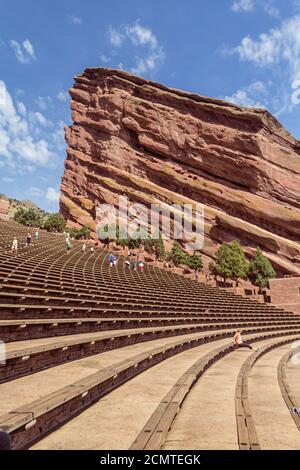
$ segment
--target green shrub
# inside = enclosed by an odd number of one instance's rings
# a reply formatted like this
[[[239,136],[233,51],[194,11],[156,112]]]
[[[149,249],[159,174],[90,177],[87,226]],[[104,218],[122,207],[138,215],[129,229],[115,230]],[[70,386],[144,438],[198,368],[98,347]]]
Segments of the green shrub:
[[[201,256],[194,253],[192,256],[187,255],[186,260],[186,264],[190,269],[197,270],[201,270],[203,267],[203,261]]]
[[[76,239],[76,240],[83,239],[90,239],[91,237],[91,233],[89,228],[85,226],[83,226],[83,227],[79,229],[75,228],[67,228],[67,232],[69,233],[70,237]]]
[[[42,224],[42,218],[39,212],[31,208],[27,209],[20,207],[16,212],[14,216],[14,220],[19,223],[27,226],[34,227],[40,227]]]
[[[264,288],[268,286],[269,280],[276,277],[276,273],[271,263],[267,257],[263,255],[261,248],[257,248],[254,258],[251,260],[249,270],[249,276],[248,274],[249,279],[252,283],[260,288]]]
[[[249,268],[249,264],[246,259],[242,248],[236,240],[228,244],[223,244],[219,249],[216,255],[216,263],[211,266],[214,275],[220,275],[223,279],[225,283],[227,279],[231,279],[237,282],[239,279],[243,279],[247,278]]]
[[[51,214],[45,222],[44,225],[44,229],[50,232],[55,232],[53,231],[62,232],[64,231],[66,226],[66,222],[62,216],[60,214],[56,213],[57,214]]]

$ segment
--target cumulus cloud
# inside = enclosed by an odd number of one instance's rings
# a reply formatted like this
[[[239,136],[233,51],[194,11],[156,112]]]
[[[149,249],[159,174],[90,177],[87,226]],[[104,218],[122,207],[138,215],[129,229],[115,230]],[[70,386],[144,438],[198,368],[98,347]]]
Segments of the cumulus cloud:
[[[143,75],[156,70],[160,64],[162,64],[165,58],[165,53],[163,48],[159,43],[157,38],[150,28],[142,25],[138,19],[134,23],[126,25],[119,29],[112,28],[111,25],[108,29],[108,34],[111,44],[116,47],[120,48],[126,40],[128,42],[136,49],[135,60],[135,65],[130,67],[130,71],[134,73]],[[118,64],[118,68],[123,68],[123,64],[122,62]],[[103,56],[103,63],[105,60],[106,56]]]
[[[55,189],[53,187],[49,187],[47,191],[46,198],[50,203],[54,203],[53,204],[58,202],[60,197],[60,193]]]
[[[16,107],[4,81],[0,81],[0,160],[2,164],[14,169],[24,171],[34,171],[36,166],[44,166],[51,167],[56,164],[58,158],[54,144],[44,138],[36,138],[33,129],[42,133],[41,126],[45,126],[48,122],[46,118],[39,112],[28,112],[26,119],[24,113],[24,108],[20,105]]]
[[[53,101],[51,97],[49,96],[41,97],[43,96],[38,96],[35,101],[36,104],[40,110],[45,111],[46,111]]]
[[[51,125],[49,121],[47,119],[42,113],[38,112],[29,112],[28,117],[28,122],[33,126],[39,125],[43,127],[46,127]]]
[[[261,100],[267,100],[267,89],[264,83],[260,81],[254,81],[249,86],[242,88],[238,90],[230,96],[225,96],[224,100],[237,105],[252,108],[266,108],[266,107]]]
[[[234,0],[231,6],[231,10],[236,13],[250,13],[254,11],[256,7],[261,8],[264,12],[270,16],[275,18],[279,17],[280,13],[279,9],[273,4],[273,0]]]
[[[106,56],[105,54],[101,54],[100,59],[101,62],[105,64],[106,64],[111,61],[110,57]]]
[[[25,39],[22,44],[15,40],[11,40],[10,43],[11,48],[14,50],[16,58],[20,63],[25,64],[29,63],[36,60],[36,58],[34,48],[32,44],[29,39]]]
[[[126,33],[127,37],[131,40],[133,44],[138,45],[149,45],[152,50],[156,49],[158,47],[158,43],[157,39],[153,33],[149,28],[145,27],[142,26],[139,22],[140,21],[136,21],[133,25],[127,25],[126,28]]]
[[[16,102],[18,103],[16,103],[18,111],[21,115],[21,116],[25,117],[27,113],[26,107],[24,103],[19,101]]]
[[[57,93],[57,98],[58,100],[63,102],[67,102],[68,98],[68,93],[64,91],[59,91],[58,95]]]
[[[83,21],[80,17],[70,14],[68,15],[67,15],[66,19],[69,23],[77,25],[82,25]]]
[[[241,61],[251,63],[260,69],[260,73],[268,73],[268,79],[273,77],[277,84],[270,94],[269,101],[273,112],[278,118],[281,114],[292,112],[294,108],[298,103],[298,99],[295,99],[295,94],[298,94],[300,79],[300,14],[293,15],[293,17],[283,20],[279,26],[261,34],[257,37],[245,36],[237,46],[233,48],[225,50],[226,55],[238,55]]]
[[[123,34],[119,31],[115,29],[111,26],[109,26],[108,30],[107,34],[108,33],[109,40],[112,45],[116,47],[120,47],[122,45],[124,38],[124,34]]]
[[[254,4],[253,0],[235,0],[232,4],[231,6],[231,10],[235,12],[249,12],[254,10]]]
[[[273,5],[272,0],[271,0],[264,2],[264,3],[263,7],[265,12],[270,16],[274,18],[278,18],[280,16],[280,12],[279,8]]]
[[[300,14],[284,21],[280,27],[272,29],[267,33],[263,33],[259,35],[258,39],[254,39],[249,36],[244,37],[239,45],[230,52],[238,55],[242,61],[248,61],[260,67],[272,66],[283,62],[287,68],[291,82],[292,81],[300,78]]]

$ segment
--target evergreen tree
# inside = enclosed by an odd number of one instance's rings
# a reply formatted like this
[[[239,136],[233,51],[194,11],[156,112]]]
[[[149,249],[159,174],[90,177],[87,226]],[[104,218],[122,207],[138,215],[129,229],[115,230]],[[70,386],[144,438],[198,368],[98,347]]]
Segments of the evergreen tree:
[[[223,244],[219,249],[216,255],[215,272],[223,278],[224,282],[228,279],[233,279],[237,284],[239,279],[245,279],[248,273],[249,265],[245,257],[245,255],[240,245],[236,240],[228,244]]]
[[[254,285],[259,287],[260,291],[263,288],[267,287],[269,280],[276,277],[276,273],[271,263],[267,257],[263,255],[261,248],[257,248],[256,252],[254,257],[250,263],[249,272],[249,276],[248,274],[249,279]]]
[[[193,255],[187,257],[186,263],[189,268],[195,270],[199,270],[203,268],[203,261],[201,256],[194,253]]]
[[[167,255],[167,260],[169,261],[173,261],[173,262],[175,266],[179,266],[181,264],[186,265],[187,263],[187,255],[182,249],[180,244],[176,241],[175,241],[170,252]]]
[[[150,254],[155,254],[156,258],[161,260],[164,259],[166,254],[165,249],[163,238],[161,233],[159,230],[158,235],[156,231],[156,236],[154,237],[147,237],[144,241],[143,239],[143,244],[146,252]]]

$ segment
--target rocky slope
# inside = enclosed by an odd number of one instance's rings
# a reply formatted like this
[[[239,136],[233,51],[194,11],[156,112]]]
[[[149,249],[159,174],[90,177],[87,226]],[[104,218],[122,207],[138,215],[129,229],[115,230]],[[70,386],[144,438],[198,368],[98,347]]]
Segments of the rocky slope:
[[[280,273],[300,274],[300,142],[293,138],[270,113],[264,110],[243,108],[224,102],[165,87],[118,70],[96,68],[85,70],[83,74],[75,77],[74,87],[70,91],[73,126],[66,128],[67,156],[61,187],[60,211],[71,223],[81,225],[86,224],[95,231],[96,208],[101,203],[116,203],[118,194],[127,195],[131,202],[149,203],[162,201],[169,204],[199,202],[205,204],[205,241],[202,253],[212,259],[218,247],[223,241],[240,240],[250,257],[256,246],[260,246]]]

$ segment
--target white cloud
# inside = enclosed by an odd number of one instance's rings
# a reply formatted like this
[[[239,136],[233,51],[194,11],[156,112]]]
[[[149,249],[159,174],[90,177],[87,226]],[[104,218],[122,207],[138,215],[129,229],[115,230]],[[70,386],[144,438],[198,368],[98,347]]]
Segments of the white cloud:
[[[50,203],[56,203],[58,202],[60,197],[60,193],[58,191],[51,187],[49,187],[47,191],[46,198]]]
[[[64,151],[66,147],[66,144],[64,136],[64,128],[65,124],[61,121],[59,121],[58,124],[57,128],[53,131],[51,135],[51,139],[55,148],[60,151]]]
[[[159,64],[163,62],[165,58],[165,54],[163,50],[163,48],[159,47],[158,49],[153,51],[148,55],[144,58],[138,57],[136,59],[136,66],[131,68],[131,71],[136,74],[143,74],[149,71],[154,71],[157,67]]]
[[[225,100],[237,105],[252,108],[266,108],[268,103],[268,99],[267,98],[268,94],[268,90],[266,86],[263,82],[259,81],[253,81],[249,86],[242,88],[238,90],[230,96],[225,96]],[[269,82],[268,85],[271,86],[273,82]],[[265,104],[262,103],[265,102]]]
[[[12,145],[12,149],[15,154],[20,158],[28,161],[33,163],[37,165],[46,166],[50,163],[52,158],[55,155],[50,151],[48,142],[41,140],[35,141],[31,135],[28,135],[22,138],[16,138]]]
[[[14,179],[11,177],[5,176],[1,178],[1,181],[5,183],[10,183],[14,182]]]
[[[36,60],[36,58],[33,46],[29,39],[25,39],[22,44],[15,40],[10,40],[10,45],[14,51],[17,59],[20,63],[25,64],[29,63],[35,60]]]
[[[232,4],[231,6],[231,10],[235,12],[249,12],[254,10],[254,4],[253,0],[235,0]]]
[[[23,42],[23,46],[25,50],[26,51],[28,56],[32,58],[34,60],[36,60],[35,54],[33,46],[30,41],[31,40],[27,39]]]
[[[44,192],[43,190],[37,187],[30,187],[29,189],[29,193],[33,196],[39,197],[43,196]]]
[[[45,132],[45,138],[35,138],[36,133],[42,133],[42,127],[48,122],[44,116],[38,112],[32,114],[31,110],[28,114],[28,121],[20,112],[20,106],[16,108],[4,81],[0,81],[0,158],[2,165],[21,171],[34,171],[36,166],[45,166],[49,167],[54,166],[58,158],[56,153],[56,149],[51,140],[47,141],[48,133]]]
[[[236,13],[249,13],[254,11],[256,7],[262,8],[265,13],[274,18],[278,18],[280,16],[280,12],[278,7],[274,6],[273,0],[234,0],[231,6],[231,10]]]
[[[100,59],[102,63],[106,64],[111,61],[110,57],[106,56],[105,54],[101,54]]]
[[[124,39],[124,35],[122,33],[115,29],[110,26],[109,26],[108,30],[108,34],[109,40],[112,45],[116,47],[120,47],[122,44]]]
[[[29,121],[32,126],[39,125],[43,127],[49,126],[50,124],[50,123],[42,113],[38,112],[30,112],[28,117]]]
[[[79,17],[74,15],[67,15],[67,17],[66,18],[69,23],[77,25],[82,25],[83,22],[82,18]]]
[[[53,101],[51,97],[49,96],[44,97],[40,96],[38,96],[35,101],[40,110],[45,111],[48,109],[49,105],[51,105],[52,101]]]
[[[127,37],[131,40],[133,44],[138,45],[149,45],[152,50],[154,50],[158,48],[158,43],[157,39],[153,33],[150,29],[142,26],[139,22],[140,21],[136,21],[133,25],[127,25],[126,28],[126,33]]]
[[[58,95],[57,93],[57,98],[58,100],[63,102],[67,102],[68,98],[68,93],[64,91],[59,91]]]
[[[280,12],[279,8],[278,8],[272,4],[272,0],[271,0],[264,2],[264,3],[263,7],[265,12],[270,16],[274,18],[278,18],[280,16]]]
[[[18,97],[23,96],[25,93],[23,89],[17,88],[15,92],[15,95]]]
[[[142,25],[138,19],[135,22],[124,26],[118,30],[111,27],[108,28],[108,33],[111,44],[119,48],[124,42],[126,40],[130,42],[136,49],[138,53],[134,54],[135,59],[135,65],[130,68],[131,72],[138,74],[146,74],[155,71],[159,65],[163,63],[165,58],[165,53],[163,48],[159,43],[155,35],[150,28]],[[120,68],[124,68],[121,61],[118,66]]]
[[[25,117],[27,113],[26,107],[24,103],[22,102],[17,101],[17,107],[18,111],[21,115],[21,116]]]
[[[260,67],[272,66],[281,63],[286,64],[290,82],[300,78],[300,15],[297,15],[283,22],[280,27],[272,29],[267,33],[260,34],[258,39],[254,40],[249,36],[244,37],[239,45],[230,52],[237,53],[242,61],[249,61]]]

